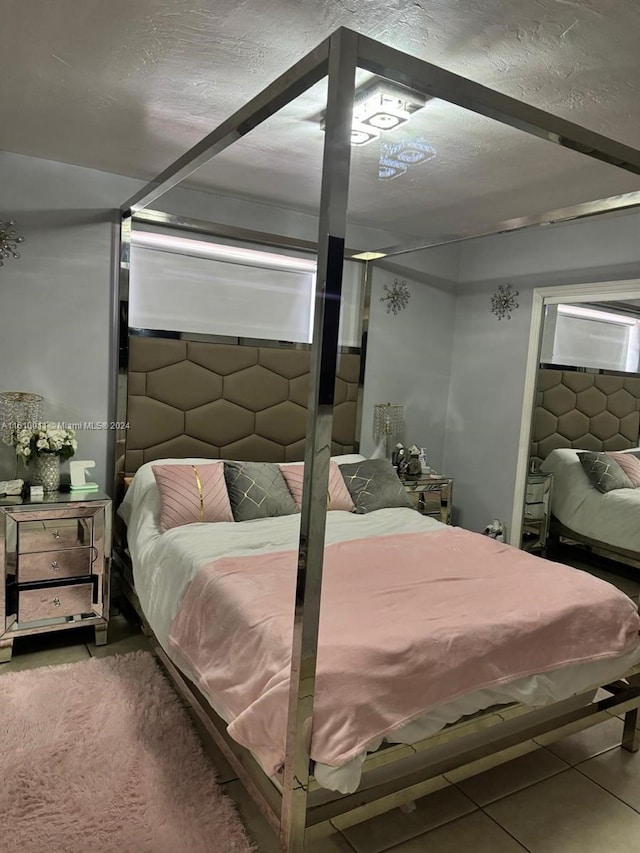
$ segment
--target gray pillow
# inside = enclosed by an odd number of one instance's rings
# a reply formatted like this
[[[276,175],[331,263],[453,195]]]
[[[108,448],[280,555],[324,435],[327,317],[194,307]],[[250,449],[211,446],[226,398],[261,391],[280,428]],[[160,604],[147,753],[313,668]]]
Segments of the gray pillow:
[[[388,507],[405,507],[415,509],[403,485],[391,464],[387,459],[372,459],[339,466],[340,470],[356,508],[355,512],[361,514]]]
[[[236,522],[293,514],[299,512],[278,465],[274,463],[260,462],[228,462],[224,461],[224,474],[233,515]]]
[[[622,488],[634,488],[633,483],[617,462],[603,452],[579,452],[577,455],[584,470],[588,477],[590,482],[599,492],[603,493]]]

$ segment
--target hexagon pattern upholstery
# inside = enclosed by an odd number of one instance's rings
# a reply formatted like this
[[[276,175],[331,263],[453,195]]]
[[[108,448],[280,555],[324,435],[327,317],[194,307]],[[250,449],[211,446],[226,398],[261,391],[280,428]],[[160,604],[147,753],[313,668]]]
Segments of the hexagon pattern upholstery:
[[[640,411],[640,377],[634,375],[622,376],[543,368],[539,370],[532,439],[531,456],[541,462],[553,450],[559,448],[577,448],[596,451],[621,450],[639,445]]]
[[[311,351],[286,348],[219,344],[137,336],[129,337],[129,358],[125,471],[132,474],[145,462],[164,457],[189,457],[223,458],[241,461],[297,461],[303,459]],[[356,450],[355,426],[360,355],[341,353],[336,381],[332,449],[333,454],[350,453]]]

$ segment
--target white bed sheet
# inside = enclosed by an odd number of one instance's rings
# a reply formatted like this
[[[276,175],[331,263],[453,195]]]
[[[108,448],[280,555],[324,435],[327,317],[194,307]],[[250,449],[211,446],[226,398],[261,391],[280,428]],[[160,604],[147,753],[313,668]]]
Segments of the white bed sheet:
[[[300,514],[240,523],[194,524],[172,529],[162,534],[159,527],[160,499],[150,462],[139,469],[118,512],[128,524],[128,540],[136,591],[146,618],[167,655],[191,680],[195,680],[188,665],[169,647],[168,634],[182,595],[190,581],[201,566],[221,556],[239,556],[297,547]],[[473,692],[436,708],[393,733],[393,742],[414,743],[465,716],[494,705],[520,702],[532,706],[541,706],[563,700],[596,684],[601,684],[618,677],[640,660],[640,644],[633,652],[615,660],[607,660],[567,667],[544,674],[519,679],[509,684]],[[327,513],[326,544],[391,533],[451,529],[433,519],[410,509],[390,508],[363,515],[336,511]],[[353,792],[359,784],[362,764],[367,755],[364,751],[359,757],[340,767],[316,764],[315,777],[323,787],[345,793]],[[153,464],[212,463],[202,459],[165,460]],[[369,745],[368,752],[379,748],[378,742]],[[212,702],[215,712],[224,717],[219,708]]]
[[[579,450],[563,448],[552,451],[540,466],[542,471],[554,474],[551,507],[552,513],[561,523],[577,533],[618,548],[640,552],[640,489],[618,489],[602,494],[591,485],[578,457]]]

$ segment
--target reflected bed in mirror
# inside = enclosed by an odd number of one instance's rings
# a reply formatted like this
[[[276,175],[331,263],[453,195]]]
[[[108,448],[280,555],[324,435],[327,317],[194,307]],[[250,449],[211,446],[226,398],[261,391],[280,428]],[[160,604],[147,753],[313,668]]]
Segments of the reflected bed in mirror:
[[[592,483],[579,458],[580,451],[572,449],[559,449],[551,452],[542,465],[542,471],[554,474],[554,485],[552,505],[551,536],[555,539],[568,544],[575,542],[587,547],[594,553],[640,569],[640,488],[625,485],[603,493]],[[605,456],[615,464],[615,457]],[[629,453],[640,453],[639,447]]]
[[[640,492],[621,470],[616,460],[619,453],[640,453],[640,375],[563,368],[546,367],[539,370],[530,457],[541,473],[554,476],[551,503],[550,536],[552,543],[577,543],[595,553],[640,568]],[[599,487],[581,462],[580,455],[587,452],[602,454],[604,484]],[[614,484],[617,471],[624,475]]]

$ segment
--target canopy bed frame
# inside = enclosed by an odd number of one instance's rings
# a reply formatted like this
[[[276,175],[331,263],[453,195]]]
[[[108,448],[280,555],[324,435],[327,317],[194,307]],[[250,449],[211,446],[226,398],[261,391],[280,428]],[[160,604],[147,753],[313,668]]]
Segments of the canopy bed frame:
[[[640,705],[640,677],[636,671],[625,681],[608,686],[609,697],[581,708],[552,707],[541,715],[519,706],[483,713],[477,718],[463,721],[414,746],[389,747],[372,754],[365,764],[365,781],[355,794],[327,800],[310,774],[310,733],[314,697],[326,514],[325,507],[334,424],[335,380],[339,375],[338,328],[346,228],[351,149],[350,137],[357,67],[639,175],[640,152],[343,28],[316,48],[122,206],[118,251],[120,259],[114,328],[120,364],[126,367],[130,356],[127,311],[132,222],[144,219],[179,227],[177,218],[146,210],[159,197],[321,79],[328,77],[328,89],[317,251],[317,277],[306,423],[304,487],[301,516],[285,767],[281,780],[266,777],[248,752],[227,737],[224,724],[163,653],[158,651],[176,685],[183,691],[279,836],[282,851],[293,853],[317,836],[384,812],[457,780],[530,751],[538,746],[625,712],[623,747],[638,750],[637,712]],[[496,233],[640,205],[640,192],[499,224],[483,233]],[[478,236],[466,233],[379,249],[386,256]],[[141,461],[145,446],[126,447],[127,460]],[[274,244],[278,238],[244,232],[242,238]],[[139,394],[142,380],[132,374],[138,385],[129,389],[129,397]],[[439,750],[447,741],[454,746],[446,755]],[[366,346],[362,346],[360,372],[361,378]],[[196,231],[205,225],[182,223]],[[113,398],[117,373],[114,368]]]

